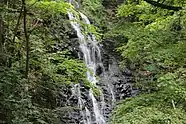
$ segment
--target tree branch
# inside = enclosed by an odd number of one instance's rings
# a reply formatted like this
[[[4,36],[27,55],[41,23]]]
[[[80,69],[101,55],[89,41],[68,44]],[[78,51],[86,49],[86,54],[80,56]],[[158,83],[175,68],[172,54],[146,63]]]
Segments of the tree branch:
[[[143,0],[150,4],[154,6],[159,7],[165,9],[171,10],[178,11],[184,8],[176,6],[171,6],[160,3],[152,0]]]
[[[20,13],[22,10],[23,9],[19,10],[10,8],[6,8],[6,11],[9,13]],[[27,11],[27,15],[34,16],[35,14],[36,13],[28,12]]]

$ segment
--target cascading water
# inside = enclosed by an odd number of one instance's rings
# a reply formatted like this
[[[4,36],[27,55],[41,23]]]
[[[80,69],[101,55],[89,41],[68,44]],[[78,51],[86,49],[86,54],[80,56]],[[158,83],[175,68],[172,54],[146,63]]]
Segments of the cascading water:
[[[83,118],[81,122],[80,120],[80,123],[85,124],[91,124],[91,117],[90,112],[86,106],[85,107],[85,111],[83,111],[83,109],[85,101],[83,100],[81,95],[80,84],[78,84],[74,85],[74,87],[72,89],[72,96],[77,96],[78,98],[78,106],[81,111],[80,110],[80,114],[81,114]]]
[[[75,21],[76,20],[77,20],[76,16],[72,15],[74,14],[70,12],[68,12],[68,16],[72,26],[76,32],[78,37],[80,46],[79,47],[81,51],[83,54],[83,58],[86,65],[88,69],[90,69],[91,72],[88,71],[87,74],[87,78],[89,82],[90,82],[98,88],[100,88],[95,84],[99,81],[96,78],[96,70],[98,66],[102,68],[103,72],[104,70],[104,69],[101,57],[101,52],[95,37],[93,34],[83,35],[82,32],[80,24]],[[80,113],[83,118],[83,121],[82,119],[83,124],[106,124],[106,122],[104,116],[105,105],[103,92],[101,90],[99,103],[96,99],[91,88],[89,91],[89,96],[92,102],[93,109],[93,113],[91,113],[84,103],[83,99],[81,98],[81,94],[80,85],[78,84],[74,86],[75,87],[71,90],[75,93],[72,94],[75,95],[78,97],[78,105],[81,112]],[[80,16],[85,24],[90,25],[90,21],[89,20],[84,14],[79,12]],[[73,1],[69,1],[70,3]]]

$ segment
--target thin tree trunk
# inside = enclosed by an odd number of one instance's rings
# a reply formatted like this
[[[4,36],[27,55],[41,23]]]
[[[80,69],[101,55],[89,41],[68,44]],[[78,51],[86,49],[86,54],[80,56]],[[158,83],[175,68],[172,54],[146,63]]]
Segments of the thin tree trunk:
[[[15,39],[17,32],[20,22],[23,12],[23,8],[25,8],[23,6],[25,5],[22,5],[21,9],[17,22],[16,26],[14,30],[14,32],[13,40],[12,40],[14,44],[15,40]]]
[[[0,51],[1,53],[3,49],[4,35],[4,28],[2,15],[0,15]]]
[[[4,52],[3,48],[4,40],[4,28],[2,15],[0,13],[0,65],[4,63],[4,55],[3,57]]]
[[[23,17],[24,31],[25,36],[26,48],[26,65],[25,72],[25,76],[28,80],[29,66],[29,39],[27,29],[27,19],[26,21],[27,12],[25,0],[22,0],[23,8],[24,12],[23,10]]]

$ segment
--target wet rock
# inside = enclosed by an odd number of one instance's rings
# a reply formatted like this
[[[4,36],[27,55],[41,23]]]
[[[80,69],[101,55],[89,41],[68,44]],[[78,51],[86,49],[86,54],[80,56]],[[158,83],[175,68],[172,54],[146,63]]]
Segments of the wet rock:
[[[79,38],[77,36],[77,32],[76,34],[75,30],[70,30],[72,31],[67,32],[67,36],[68,35],[70,39],[77,38]]]
[[[97,69],[96,70],[96,75],[101,75],[103,71],[101,66],[98,65]]]
[[[129,76],[125,77],[125,81],[128,82],[132,83],[133,81],[133,77],[127,77]]]
[[[131,92],[131,96],[134,97],[139,94],[140,90],[138,89],[133,89]]]
[[[127,68],[126,67],[123,71],[123,75],[130,76],[132,76],[132,71]]]

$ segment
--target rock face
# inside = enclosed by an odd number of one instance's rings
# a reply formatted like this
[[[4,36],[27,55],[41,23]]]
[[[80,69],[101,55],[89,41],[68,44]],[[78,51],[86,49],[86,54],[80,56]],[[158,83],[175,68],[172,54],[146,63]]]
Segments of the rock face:
[[[112,85],[116,101],[126,98],[131,96],[132,88],[132,84],[134,81],[133,82],[132,72],[128,69],[120,70],[118,62],[119,61],[115,58],[119,58],[117,54],[116,53],[114,54],[113,50],[110,46],[109,49],[105,50],[104,49],[104,53],[103,58],[104,64],[107,68],[106,72],[108,76],[107,77],[108,83]]]
[[[118,55],[113,52],[114,47],[104,46],[101,48],[102,52],[102,59],[104,67],[104,70],[103,68],[98,66],[96,72],[97,76],[101,77],[100,78],[99,82],[97,84],[101,89],[104,96],[105,105],[104,106],[104,112],[103,114],[107,122],[109,119],[109,117],[113,108],[115,107],[115,103],[120,100],[129,97],[136,95],[138,91],[132,89],[132,85],[133,81],[132,72],[127,68],[123,69],[125,70],[120,70],[117,58],[119,58]],[[85,86],[83,82],[79,85],[81,91],[80,95],[82,99],[81,99],[84,103],[84,105],[80,106],[80,103],[79,105],[80,100],[77,96],[77,95],[74,95],[74,91],[72,90],[73,86],[69,87],[66,87],[66,90],[61,90],[64,91],[60,94],[57,95],[59,95],[58,100],[58,106],[64,108],[69,108],[60,113],[61,117],[61,120],[63,120],[64,124],[85,124],[82,120],[84,118],[81,113],[80,107],[85,111],[86,107],[89,111],[90,109],[90,113],[93,113],[93,105],[89,96],[89,88]],[[81,54],[80,50],[78,49],[77,48],[75,52]],[[96,101],[101,101],[100,97],[96,97]],[[110,44],[111,45],[113,46],[114,41],[113,40]],[[79,92],[75,90],[75,94]],[[108,49],[102,49],[104,48],[110,48]],[[93,124],[97,124],[96,122]],[[108,44],[110,43],[107,41]]]

